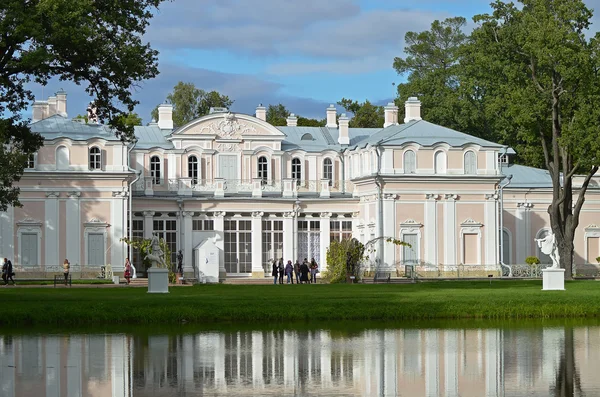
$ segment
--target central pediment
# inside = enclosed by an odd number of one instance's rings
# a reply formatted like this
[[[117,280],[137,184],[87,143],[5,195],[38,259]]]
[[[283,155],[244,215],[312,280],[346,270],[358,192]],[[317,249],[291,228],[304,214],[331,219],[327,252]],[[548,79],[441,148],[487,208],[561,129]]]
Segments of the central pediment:
[[[211,138],[231,140],[238,140],[253,137],[258,137],[262,139],[269,137],[282,139],[286,136],[275,127],[255,117],[243,114],[227,112],[228,113],[216,113],[205,116],[195,120],[185,125],[173,132],[173,135],[185,135],[206,136]]]

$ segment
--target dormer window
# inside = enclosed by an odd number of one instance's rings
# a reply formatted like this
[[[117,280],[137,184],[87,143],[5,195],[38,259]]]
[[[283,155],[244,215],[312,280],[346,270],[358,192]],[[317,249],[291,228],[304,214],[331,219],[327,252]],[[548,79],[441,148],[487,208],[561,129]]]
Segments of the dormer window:
[[[416,157],[415,152],[411,150],[408,150],[404,152],[404,163],[403,165],[405,174],[412,174],[416,173]]]
[[[198,161],[197,157],[192,155],[193,156],[188,157],[188,177],[191,178],[191,184],[195,186],[198,182]]]
[[[475,153],[472,151],[467,151],[464,155],[464,173],[468,175],[473,175],[477,174],[477,161]]]
[[[99,148],[97,147],[92,147],[89,152],[89,168],[92,170],[100,170],[101,168],[101,152]]]
[[[293,159],[292,160],[292,178],[296,180],[297,187],[298,186],[299,186],[301,182],[302,178],[301,160],[299,158],[295,158]]]
[[[268,179],[268,161],[266,157],[265,156],[261,156],[258,160],[258,178],[261,178],[263,183],[265,183]]]
[[[333,172],[333,167],[332,160],[328,158],[326,158],[323,163],[323,179],[328,179],[329,181],[329,186],[332,186]]]
[[[150,171],[153,185],[161,185],[161,161],[159,157],[157,156],[152,156],[150,160]]]

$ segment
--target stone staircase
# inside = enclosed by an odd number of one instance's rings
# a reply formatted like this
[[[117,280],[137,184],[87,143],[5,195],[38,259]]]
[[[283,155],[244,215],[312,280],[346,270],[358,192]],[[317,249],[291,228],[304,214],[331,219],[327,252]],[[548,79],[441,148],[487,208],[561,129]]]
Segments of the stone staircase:
[[[139,278],[139,277],[135,279],[131,279],[130,284],[130,286],[141,287],[147,287],[148,285],[148,279],[146,278]]]

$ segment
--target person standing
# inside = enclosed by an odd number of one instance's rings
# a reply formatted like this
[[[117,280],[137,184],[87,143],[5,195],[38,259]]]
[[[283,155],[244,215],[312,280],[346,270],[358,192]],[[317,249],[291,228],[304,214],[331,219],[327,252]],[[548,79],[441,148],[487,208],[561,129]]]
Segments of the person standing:
[[[12,262],[9,259],[7,262],[6,279],[5,284],[8,284],[8,280],[12,281],[13,285],[15,285],[15,282],[13,278],[14,275]]]
[[[7,284],[7,269],[8,265],[7,262],[7,258],[4,258],[4,260],[2,266],[2,279],[5,285]]]
[[[294,274],[296,279],[296,283],[299,284],[300,284],[300,264],[298,260],[297,259],[294,265]]]
[[[124,274],[124,278],[126,279],[127,286],[128,285],[130,284],[131,274],[131,266],[129,258],[126,258]]]
[[[278,267],[277,262],[274,258],[272,266],[272,275],[274,278],[274,285],[278,284],[277,283],[278,277]]]
[[[318,265],[314,257],[311,260],[310,266],[311,282],[312,284],[316,283],[316,275],[318,271]]]
[[[62,266],[63,267],[64,277],[64,282],[65,286],[67,285],[68,281],[70,265],[70,261],[69,263],[68,259],[65,259]]]
[[[179,274],[183,274],[183,255],[181,250],[179,250],[177,256],[176,255],[177,263],[177,270]]]
[[[285,270],[287,280],[287,284],[293,284],[293,267],[291,259],[290,261],[289,259],[286,265]]]
[[[279,263],[278,261],[279,279],[279,284],[283,284],[284,273],[284,269],[283,258],[280,258]]]
[[[309,273],[309,269],[307,261],[305,259],[300,267],[301,276],[300,278],[300,282],[305,284],[308,283],[309,279],[308,275]]]

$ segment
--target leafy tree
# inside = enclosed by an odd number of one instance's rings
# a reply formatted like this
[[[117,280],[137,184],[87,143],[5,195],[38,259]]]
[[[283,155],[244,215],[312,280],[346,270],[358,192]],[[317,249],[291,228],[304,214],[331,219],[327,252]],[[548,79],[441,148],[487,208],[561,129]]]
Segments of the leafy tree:
[[[198,88],[192,83],[185,83],[181,81],[174,86],[173,90],[167,97],[167,102],[173,105],[173,123],[177,126],[181,126],[197,118],[208,115],[211,107],[221,107],[228,108],[234,103],[228,96],[222,95],[216,91],[212,91],[208,92]],[[158,106],[152,110],[151,116],[154,120],[158,120]]]
[[[317,119],[306,118],[301,116],[298,116],[298,126],[315,127],[324,127],[326,124],[326,119],[317,120]]]
[[[280,103],[281,104],[275,105],[268,105],[266,116],[266,122],[274,126],[286,126],[287,122],[286,120],[291,114],[284,105]]]
[[[474,19],[479,25],[473,32],[468,48],[471,66],[465,65],[465,69],[479,71],[476,75],[478,89],[486,90],[488,107],[501,109],[511,127],[501,132],[520,144],[519,148],[539,155],[552,180],[552,201],[548,208],[552,230],[555,236],[566,278],[572,278],[572,270],[575,232],[579,224],[581,210],[591,178],[598,170],[600,155],[600,108],[596,105],[600,99],[599,33],[590,38],[586,35],[593,14],[581,0],[521,0],[522,7],[500,1],[492,3],[492,14],[478,15]],[[533,164],[537,159],[531,155],[524,159]]]
[[[42,146],[44,140],[37,134],[33,134],[21,114],[34,99],[34,94],[25,86],[30,82],[45,86],[52,77],[86,85],[86,92],[93,96],[99,120],[108,123],[124,141],[133,138],[133,127],[124,124],[118,116],[134,109],[137,102],[132,99],[132,86],[157,75],[157,52],[142,42],[142,37],[155,10],[165,0],[144,0],[121,2],[117,8],[113,2],[98,1],[30,0],[5,0],[0,5],[0,121],[0,210],[6,210],[9,205],[20,206],[18,199],[19,189],[12,184],[21,178],[27,158]]]
[[[152,252],[151,239],[135,238],[131,240],[127,238],[121,238],[120,241],[138,250],[145,270],[151,267],[152,263],[145,257]],[[159,241],[159,245],[164,254],[165,262],[165,266],[169,271],[169,282],[174,283],[176,282],[176,276],[175,269],[171,261],[171,250],[165,240],[161,238]]]
[[[352,239],[344,239],[340,241],[335,240],[330,243],[326,253],[327,261],[327,268],[324,273],[323,277],[331,283],[339,283],[348,282],[350,276],[354,276],[357,281],[362,274],[361,270],[361,266],[365,258],[364,254],[365,250],[365,246],[355,238]]]
[[[142,124],[142,120],[140,116],[136,113],[132,112],[118,116],[122,119],[122,123],[129,126],[141,126]]]
[[[362,103],[358,103],[357,101],[344,98],[337,103],[343,107],[347,110],[345,111],[352,113],[353,115],[349,122],[349,127],[354,128],[383,128],[384,120],[384,107],[371,104],[368,100]]]

